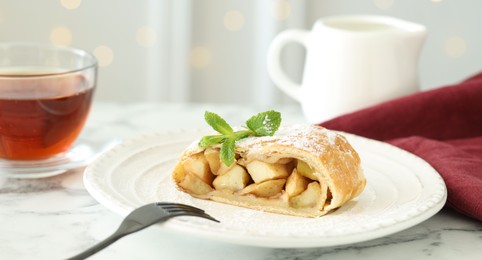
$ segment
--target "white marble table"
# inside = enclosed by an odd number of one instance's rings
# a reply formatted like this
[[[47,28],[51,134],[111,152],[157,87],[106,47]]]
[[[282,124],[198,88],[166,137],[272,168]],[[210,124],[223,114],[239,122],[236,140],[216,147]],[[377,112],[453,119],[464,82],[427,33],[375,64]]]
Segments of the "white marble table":
[[[467,218],[447,209],[443,210],[425,222],[401,232],[375,240],[349,245],[325,248],[301,249],[277,249],[241,246],[197,239],[163,231],[159,228],[150,228],[124,238],[89,259],[264,259],[268,260],[295,259],[473,259],[482,259],[482,223]],[[53,177],[38,179],[14,179],[0,177],[0,259],[64,259],[77,253],[109,235],[117,228],[122,218],[96,202],[84,188],[82,181],[82,168]],[[165,129],[174,129],[205,126],[202,116],[205,109],[223,114],[231,124],[242,124],[241,119],[245,119],[264,108],[253,108],[215,105],[155,104],[124,104],[96,103],[82,136],[84,140],[99,142],[131,137],[142,132],[149,132]],[[276,108],[283,113],[285,123],[297,123],[305,122],[297,107]]]

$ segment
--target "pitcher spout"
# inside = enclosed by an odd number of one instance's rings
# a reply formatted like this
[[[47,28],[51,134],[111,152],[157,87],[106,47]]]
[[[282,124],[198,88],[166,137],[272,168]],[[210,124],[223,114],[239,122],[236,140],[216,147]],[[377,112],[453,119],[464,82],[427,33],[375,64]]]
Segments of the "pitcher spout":
[[[406,40],[406,43],[412,48],[408,48],[414,50],[418,54],[424,44],[427,33],[426,27],[420,24],[415,23],[394,18],[390,23],[401,30],[403,35]]]
[[[411,55],[415,61],[416,60],[417,60],[420,54],[425,41],[427,35],[427,31],[424,25],[413,24],[413,26],[410,26],[409,30],[406,31],[406,39],[405,43],[407,47],[408,52],[407,55]]]

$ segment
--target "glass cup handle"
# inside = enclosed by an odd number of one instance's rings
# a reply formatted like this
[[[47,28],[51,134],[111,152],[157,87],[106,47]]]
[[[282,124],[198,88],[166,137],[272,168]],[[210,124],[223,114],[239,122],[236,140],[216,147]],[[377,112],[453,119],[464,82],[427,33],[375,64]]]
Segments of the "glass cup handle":
[[[268,72],[272,80],[276,86],[288,95],[299,102],[301,101],[301,95],[300,93],[301,85],[297,83],[287,76],[282,67],[280,62],[281,52],[283,48],[287,43],[292,42],[296,42],[302,45],[307,49],[307,37],[310,31],[295,29],[291,29],[282,32],[275,37],[271,43],[268,51],[267,64]]]

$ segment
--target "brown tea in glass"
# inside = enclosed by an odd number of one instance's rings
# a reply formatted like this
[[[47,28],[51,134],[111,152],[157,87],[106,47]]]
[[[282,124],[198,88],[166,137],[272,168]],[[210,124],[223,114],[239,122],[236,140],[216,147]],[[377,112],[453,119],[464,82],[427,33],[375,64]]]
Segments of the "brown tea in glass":
[[[13,44],[11,45],[0,45],[0,158],[12,160],[41,160],[60,154],[68,150],[81,132],[89,112],[95,87],[96,73],[97,68],[95,58],[91,55],[83,51],[71,48],[28,44]]]

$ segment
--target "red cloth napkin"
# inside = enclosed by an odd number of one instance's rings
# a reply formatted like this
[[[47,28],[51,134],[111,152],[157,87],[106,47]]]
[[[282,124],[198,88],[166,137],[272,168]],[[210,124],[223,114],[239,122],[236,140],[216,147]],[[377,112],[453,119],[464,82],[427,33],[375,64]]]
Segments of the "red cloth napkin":
[[[459,84],[422,92],[383,103],[352,113],[341,116],[320,124],[327,128],[343,131],[390,143],[417,155],[429,163],[440,173],[446,184],[448,191],[447,205],[459,212],[482,222],[482,72]]]

